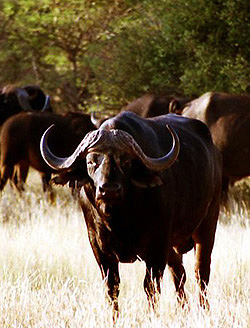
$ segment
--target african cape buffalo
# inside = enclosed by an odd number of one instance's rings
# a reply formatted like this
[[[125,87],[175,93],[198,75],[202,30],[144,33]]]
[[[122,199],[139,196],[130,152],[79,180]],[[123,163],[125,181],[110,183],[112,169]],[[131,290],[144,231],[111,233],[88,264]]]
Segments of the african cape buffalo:
[[[40,87],[36,85],[29,85],[22,87],[18,87],[11,85],[7,85],[0,90],[0,125],[2,125],[7,118],[22,111],[52,111],[49,96],[44,94]]]
[[[131,102],[127,105],[123,107],[121,111],[131,111],[140,116],[145,118],[158,116],[163,115],[169,113],[169,107],[174,106],[174,110],[177,105],[182,107],[186,103],[191,100],[190,98],[182,97],[171,95],[160,95],[150,94],[146,94],[141,97]]]
[[[41,151],[44,159],[52,168],[63,174],[74,171],[79,172],[75,177],[83,184],[80,194],[80,202],[87,226],[89,238],[95,257],[108,287],[108,293],[113,303],[114,310],[118,310],[119,279],[118,262],[133,263],[137,258],[146,261],[146,273],[144,283],[144,288],[150,302],[154,305],[156,291],[160,291],[160,284],[166,264],[170,267],[179,300],[185,300],[184,286],[186,278],[181,255],[194,248],[196,253],[195,272],[201,289],[200,296],[201,305],[206,305],[206,286],[209,280],[211,256],[219,210],[221,187],[221,156],[214,146],[208,129],[202,122],[171,114],[146,119],[129,112],[123,112],[103,123],[99,129],[86,135],[71,156],[64,158],[56,156],[51,150],[47,142],[50,130],[47,130],[41,141]]]
[[[210,130],[212,137],[214,143],[221,152],[223,159],[223,190],[226,197],[229,184],[233,184],[234,182],[250,175],[250,96],[244,95],[235,95],[223,93],[209,92],[185,105],[180,111],[183,116],[199,119],[206,123]]]
[[[175,111],[191,100],[191,98],[175,96],[173,95],[157,95],[148,93],[143,95],[143,96],[134,100],[122,108],[120,112],[130,111],[144,118],[154,117],[166,114],[170,111],[173,113]],[[106,116],[104,111],[102,114],[105,114],[98,117],[95,112],[92,112],[91,117],[92,121],[97,128],[106,120],[112,116]]]
[[[50,185],[50,181],[53,171],[42,159],[39,145],[41,137],[44,131],[52,124],[56,125],[51,142],[51,146],[54,151],[62,156],[66,156],[70,154],[85,135],[96,127],[91,123],[90,115],[81,113],[70,113],[64,114],[29,112],[23,112],[9,118],[2,126],[0,141],[1,152],[0,171],[0,192],[3,188],[8,180],[12,180],[19,191],[23,191],[23,186],[27,177],[29,165],[41,173],[43,185],[43,189],[53,195]],[[13,178],[13,173],[16,173],[14,181]]]

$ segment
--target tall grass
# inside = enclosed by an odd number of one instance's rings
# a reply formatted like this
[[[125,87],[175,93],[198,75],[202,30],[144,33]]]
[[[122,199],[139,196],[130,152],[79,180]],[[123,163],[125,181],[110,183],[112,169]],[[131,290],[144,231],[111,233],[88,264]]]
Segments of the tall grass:
[[[0,327],[23,328],[57,328],[68,327],[73,328],[112,327],[112,313],[105,296],[105,287],[88,241],[86,229],[81,211],[67,189],[57,187],[56,192],[56,203],[52,205],[48,203],[41,190],[40,182],[33,172],[22,198],[7,185],[0,199]],[[165,272],[159,306],[156,312],[152,312],[148,307],[143,287],[145,267],[143,262],[120,265],[121,283],[121,290],[119,298],[120,312],[116,327],[120,328],[136,327],[140,328],[149,327],[224,327],[250,327],[250,198],[242,196],[239,200],[232,192],[230,196],[229,208],[221,210],[212,259],[211,276],[208,292],[211,310],[206,312],[198,306],[198,289],[195,282],[193,268],[194,264],[193,253],[189,252],[183,259],[187,274],[186,290],[190,305],[188,309],[181,309],[176,301],[173,283],[167,268]],[[234,192],[239,196],[242,186]]]

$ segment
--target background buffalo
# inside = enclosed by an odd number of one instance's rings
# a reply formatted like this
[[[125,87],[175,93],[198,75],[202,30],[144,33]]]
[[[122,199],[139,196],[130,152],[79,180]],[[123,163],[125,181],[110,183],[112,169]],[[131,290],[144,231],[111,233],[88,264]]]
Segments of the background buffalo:
[[[180,104],[176,104],[177,113],[181,113],[184,116],[192,118],[196,118],[206,123],[210,130],[214,143],[221,152],[223,159],[223,190],[226,196],[228,190],[229,184],[233,184],[234,182],[250,175],[250,96],[246,95],[237,95],[214,92],[208,92],[183,106]]]
[[[30,112],[23,112],[9,118],[2,127],[0,141],[1,150],[0,173],[0,190],[2,190],[8,180],[12,180],[19,191],[23,190],[23,186],[27,177],[29,165],[41,173],[44,191],[48,191],[53,195],[49,182],[54,171],[43,160],[40,153],[40,149],[39,145],[42,134],[51,124],[55,124],[55,128],[53,132],[50,145],[52,150],[62,156],[67,156],[73,151],[75,147],[84,136],[88,132],[95,129],[88,114],[72,113],[63,114]],[[12,177],[15,172],[15,178]]]
[[[122,111],[131,111],[140,116],[145,118],[149,117],[153,117],[169,113],[169,107],[179,105],[177,106],[182,106],[186,103],[192,99],[191,98],[172,95],[166,95],[146,94],[134,100],[124,107],[123,106]]]
[[[4,123],[7,118],[22,111],[52,111],[49,96],[44,94],[40,87],[36,85],[29,85],[22,87],[18,87],[11,85],[7,85],[0,90],[0,125]]]

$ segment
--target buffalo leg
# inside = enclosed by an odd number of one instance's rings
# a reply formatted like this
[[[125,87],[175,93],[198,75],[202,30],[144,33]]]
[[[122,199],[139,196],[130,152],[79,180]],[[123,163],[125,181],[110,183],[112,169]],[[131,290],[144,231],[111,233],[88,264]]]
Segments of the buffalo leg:
[[[169,267],[173,277],[175,288],[177,293],[178,301],[183,305],[184,305],[186,301],[186,297],[184,289],[184,287],[186,280],[186,275],[184,267],[182,263],[182,255],[176,253],[174,249],[172,247],[169,254],[168,265]]]
[[[115,322],[118,316],[119,310],[118,301],[119,291],[120,279],[119,275],[118,262],[110,263],[102,256],[101,262],[97,261],[101,270],[103,280],[106,281],[107,290],[108,298],[112,306],[113,310],[113,318],[114,322]]]
[[[161,265],[153,263],[150,261],[146,261],[146,273],[144,281],[144,289],[145,291],[150,305],[154,308],[157,302],[157,299],[161,291],[161,283],[165,267],[165,263]]]
[[[102,265],[101,269],[102,273],[102,278],[107,281],[106,282],[108,291],[107,291],[113,307],[114,312],[117,313],[119,309],[118,306],[119,287],[120,281],[119,273],[118,268],[118,263],[109,264],[107,265],[106,263]]]
[[[195,276],[200,288],[200,295],[199,293],[200,305],[204,308],[209,309],[209,305],[207,299],[207,286],[209,282],[210,270],[211,259],[211,255],[214,243],[215,234],[216,228],[219,209],[219,204],[216,206],[211,206],[208,212],[206,220],[202,223],[194,235],[193,238],[195,242]]]
[[[102,279],[106,282],[108,298],[111,303],[113,307],[114,314],[114,318],[116,318],[118,314],[119,309],[118,304],[119,289],[120,279],[119,275],[118,262],[114,260],[115,261],[110,261],[100,249],[97,242],[96,241],[94,237],[93,239],[91,234],[89,234],[89,238],[94,255],[101,271],[102,277]]]
[[[2,191],[6,184],[8,180],[12,178],[14,169],[15,168],[11,165],[4,165],[1,167],[0,178],[0,191]]]
[[[229,186],[229,181],[228,177],[223,176],[222,181],[222,192],[221,199],[222,197],[222,202],[225,206],[227,203],[228,198]]]
[[[207,286],[209,282],[211,257],[212,247],[213,246],[209,247],[208,245],[200,244],[202,243],[197,243],[195,246],[196,257],[195,266],[195,276],[200,288],[199,298],[200,302],[200,305],[204,308],[209,308],[209,304],[207,300]]]
[[[50,201],[52,203],[54,202],[55,198],[54,192],[51,186],[50,182],[51,178],[51,174],[45,173],[41,173],[42,182],[44,194],[45,193],[47,194]]]
[[[15,166],[14,178],[13,176],[12,182],[13,181],[15,186],[19,192],[20,192],[24,191],[24,184],[26,181],[28,173],[29,168],[29,164],[27,162],[23,161],[19,163]]]

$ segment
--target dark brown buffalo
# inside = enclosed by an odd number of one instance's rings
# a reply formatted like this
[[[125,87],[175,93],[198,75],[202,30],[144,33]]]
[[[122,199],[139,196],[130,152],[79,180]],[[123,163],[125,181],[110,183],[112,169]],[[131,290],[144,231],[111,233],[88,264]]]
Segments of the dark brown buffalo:
[[[68,156],[84,136],[88,132],[95,128],[91,121],[90,116],[86,114],[74,113],[70,113],[62,115],[53,113],[22,112],[9,118],[2,126],[0,141],[1,153],[0,170],[0,190],[2,190],[8,180],[12,180],[14,171],[15,175],[14,183],[18,190],[22,191],[27,177],[29,165],[41,173],[44,191],[52,192],[49,182],[53,171],[43,160],[40,153],[40,149],[39,145],[41,137],[44,131],[52,124],[56,125],[51,142],[51,148],[62,156]]]
[[[116,311],[118,307],[119,282],[120,282],[118,267],[119,262],[131,263],[139,259],[146,261],[146,273],[144,283],[144,288],[150,302],[154,304],[156,291],[160,291],[160,284],[166,264],[170,267],[179,300],[185,300],[184,287],[186,276],[182,261],[182,255],[194,248],[196,254],[195,273],[201,289],[200,296],[201,305],[206,306],[206,287],[209,281],[211,254],[213,247],[220,202],[221,184],[221,156],[214,146],[208,128],[201,121],[170,114],[147,119],[142,118],[131,112],[124,112],[104,122],[98,130],[91,132],[84,138],[70,157],[66,158],[56,157],[47,146],[48,130],[41,141],[41,151],[46,162],[64,175],[76,171],[75,178],[84,185],[80,192],[80,202],[87,225],[90,242],[95,256],[108,287],[108,292]]]
[[[214,143],[221,152],[223,159],[223,192],[227,193],[229,184],[233,184],[234,182],[250,175],[250,96],[244,95],[235,95],[223,93],[209,92],[190,102],[181,110],[182,115],[187,117],[199,119],[206,123],[210,130]]]
[[[22,111],[52,111],[49,96],[44,94],[40,87],[36,85],[28,85],[24,87],[18,87],[10,85],[7,85],[0,90],[0,125],[2,125],[7,118]]]
[[[169,113],[169,107],[176,109],[175,106],[182,106],[186,103],[191,100],[190,98],[182,97],[171,95],[160,95],[150,94],[146,94],[141,97],[133,101],[123,108],[122,107],[122,111],[131,111],[144,118],[157,116],[162,115]]]

